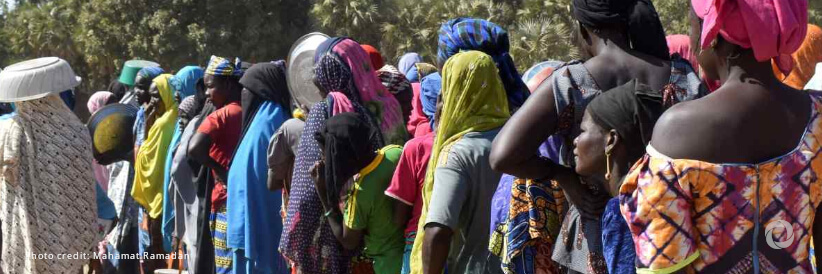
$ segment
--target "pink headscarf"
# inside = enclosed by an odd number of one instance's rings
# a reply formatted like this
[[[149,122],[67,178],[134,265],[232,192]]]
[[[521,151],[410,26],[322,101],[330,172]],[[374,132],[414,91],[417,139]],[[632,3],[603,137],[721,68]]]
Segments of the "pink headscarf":
[[[342,113],[353,112],[354,110],[353,106],[348,97],[344,94],[340,92],[331,92],[327,95],[333,98],[333,106],[330,106],[332,110],[332,115],[336,115]]]
[[[333,50],[348,66],[351,70],[355,85],[362,103],[379,121],[380,128],[385,138],[386,144],[404,144],[407,135],[403,124],[404,120],[402,116],[402,112],[398,102],[390,92],[388,92],[377,77],[369,56],[358,43],[350,39],[345,39],[334,46]]]
[[[106,105],[110,98],[114,96],[114,94],[110,92],[106,91],[98,91],[92,95],[89,99],[87,103],[87,107],[90,114],[94,114],[99,109]],[[94,176],[96,180],[103,190],[107,191],[108,184],[109,180],[109,170],[104,166],[98,164],[96,160],[94,160],[92,165]]]
[[[691,0],[696,15],[704,20],[702,27],[701,44],[702,49],[709,48],[711,43],[716,39],[719,34],[728,41],[744,48],[752,48],[757,61],[763,62],[774,58],[778,66],[783,73],[788,74],[794,65],[790,55],[799,48],[806,34],[808,19],[808,5],[807,0]]]

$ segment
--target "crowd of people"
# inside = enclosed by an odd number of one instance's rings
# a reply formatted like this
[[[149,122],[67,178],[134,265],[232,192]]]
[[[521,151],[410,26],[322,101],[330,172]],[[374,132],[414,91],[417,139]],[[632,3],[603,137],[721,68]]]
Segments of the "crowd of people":
[[[651,0],[574,0],[571,11],[578,24],[575,34],[583,60],[552,60],[538,63],[520,75],[504,28],[484,19],[458,18],[443,23],[438,34],[438,51],[431,64],[416,52],[403,55],[396,66],[387,63],[376,48],[347,37],[331,37],[314,46],[312,83],[290,83],[289,63],[282,60],[252,64],[235,58],[213,56],[205,63],[169,71],[153,61],[126,61],[118,79],[89,98],[87,106],[92,116],[85,125],[73,113],[73,90],[80,83],[65,60],[52,57],[20,62],[0,72],[0,153],[0,216],[2,235],[0,273],[76,273],[85,268],[94,273],[350,273],[509,273],[818,273],[814,251],[822,223],[814,217],[822,200],[822,115],[822,28],[808,24],[807,0],[690,0],[690,34],[667,35]],[[305,101],[292,84],[312,85],[319,100]],[[62,258],[58,254],[94,255]]]

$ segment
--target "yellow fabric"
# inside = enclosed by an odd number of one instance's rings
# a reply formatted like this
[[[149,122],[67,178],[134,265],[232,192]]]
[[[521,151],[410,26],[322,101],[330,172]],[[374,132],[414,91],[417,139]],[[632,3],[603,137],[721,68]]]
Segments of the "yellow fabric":
[[[415,239],[411,256],[411,273],[422,273],[422,244],[425,237],[424,228],[430,199],[434,183],[434,172],[436,168],[445,165],[451,147],[467,133],[487,131],[501,127],[510,117],[506,94],[499,76],[493,59],[487,54],[477,51],[467,51],[455,55],[448,59],[443,69],[442,94],[443,105],[438,121],[437,132],[432,150],[431,162],[429,163],[423,188],[423,205],[417,235]]]
[[[808,24],[807,33],[805,39],[798,50],[791,55],[794,61],[794,66],[790,74],[786,76],[779,70],[774,61],[772,63],[775,76],[781,81],[787,85],[799,90],[803,90],[808,81],[812,78],[815,73],[816,64],[822,62],[822,29],[816,25]]]
[[[699,252],[695,252],[690,255],[684,260],[672,266],[666,268],[654,270],[646,268],[637,268],[636,271],[637,274],[668,274],[676,272],[681,270],[696,260],[700,256]]]
[[[137,203],[145,208],[151,218],[157,218],[162,214],[164,171],[166,158],[171,140],[173,136],[178,116],[178,107],[171,87],[168,82],[172,75],[168,74],[162,74],[154,79],[153,83],[157,86],[165,111],[155,120],[137,154],[135,165],[135,178],[131,193]]]

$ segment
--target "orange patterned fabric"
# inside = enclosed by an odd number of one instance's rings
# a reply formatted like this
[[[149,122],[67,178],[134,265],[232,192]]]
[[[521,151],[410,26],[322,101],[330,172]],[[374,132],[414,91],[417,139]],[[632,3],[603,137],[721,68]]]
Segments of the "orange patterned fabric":
[[[822,200],[822,154],[822,122],[819,113],[822,108],[822,92],[810,92],[813,103],[811,119],[799,145],[792,152],[760,164],[716,164],[693,160],[669,159],[649,146],[647,155],[632,168],[620,191],[621,212],[627,221],[634,239],[637,255],[638,270],[648,270],[652,273],[665,273],[683,268],[700,273],[748,273],[757,269],[762,273],[813,273],[809,257],[811,233],[816,208]],[[783,220],[789,226],[780,226]]]

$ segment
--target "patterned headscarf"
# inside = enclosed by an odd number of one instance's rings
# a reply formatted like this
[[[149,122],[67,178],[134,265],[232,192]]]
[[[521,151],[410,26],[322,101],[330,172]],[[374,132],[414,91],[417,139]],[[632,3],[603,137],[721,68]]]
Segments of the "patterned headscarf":
[[[774,59],[782,73],[789,74],[793,67],[793,60],[790,55],[796,51],[802,43],[806,34],[808,19],[808,1],[804,0],[793,1],[777,0],[691,0],[693,9],[697,16],[703,20],[700,44],[703,50],[711,47],[712,42],[721,34],[724,39],[743,48],[751,48],[757,60],[761,62]]]
[[[179,116],[184,118],[191,119],[195,117],[199,112],[201,106],[198,106],[196,97],[190,96],[182,100],[178,107],[179,111]]]
[[[457,18],[444,23],[439,30],[438,55],[438,62],[441,66],[452,56],[462,51],[471,50],[481,51],[491,56],[498,68],[498,72],[507,93],[509,108],[512,112],[519,108],[526,100],[530,93],[522,81],[512,58],[509,53],[509,40],[507,32],[499,26],[486,20],[467,18]]]
[[[497,69],[491,56],[478,51],[469,51],[456,54],[445,63],[443,70],[443,107],[440,114],[436,135],[422,193],[423,197],[423,207],[420,220],[426,219],[434,182],[434,170],[444,165],[452,145],[462,138],[466,133],[487,131],[501,127],[510,117],[505,91],[497,73]],[[421,273],[422,261],[421,254],[425,222],[419,222],[418,229],[411,256],[411,263],[414,273]]]
[[[404,75],[396,68],[390,65],[386,65],[377,71],[377,75],[379,79],[388,91],[394,94],[405,92],[412,92],[411,85]]]
[[[163,69],[159,67],[145,67],[138,71],[137,76],[144,78],[153,79],[159,75],[164,73]]]
[[[210,75],[221,76],[228,76],[241,77],[243,74],[242,62],[241,62],[240,58],[236,58],[234,63],[231,63],[228,59],[212,55],[205,73]]]
[[[341,40],[327,52],[317,52],[320,56],[315,72],[319,84],[328,92],[338,91],[344,93],[352,100],[362,104],[378,121],[379,126],[387,144],[404,144],[407,134],[404,127],[402,112],[398,102],[385,88],[376,76],[368,55],[357,42],[347,38]]]

